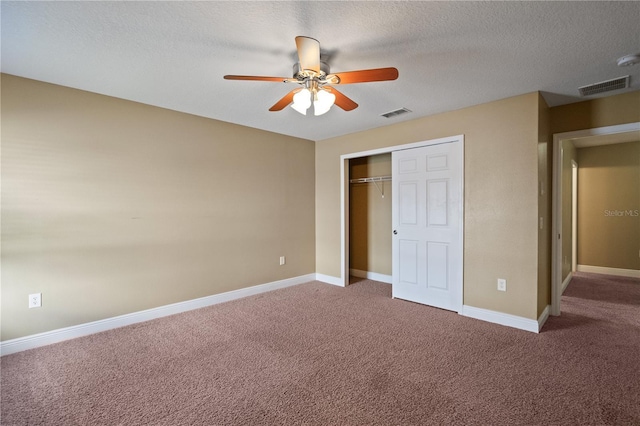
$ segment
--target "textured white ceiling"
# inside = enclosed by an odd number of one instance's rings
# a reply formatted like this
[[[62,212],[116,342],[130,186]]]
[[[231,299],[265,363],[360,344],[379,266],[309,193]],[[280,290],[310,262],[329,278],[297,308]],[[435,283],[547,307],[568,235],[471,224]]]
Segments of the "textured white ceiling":
[[[620,69],[615,60],[623,55],[640,52],[640,2],[233,2],[59,2],[1,1],[1,68],[3,72],[312,140],[319,140],[539,90],[552,106],[581,100],[577,87],[631,74],[631,90],[640,90],[640,65]],[[289,84],[222,80],[225,73],[290,77],[296,57],[294,37],[299,34],[319,39],[322,52],[334,72],[393,66],[399,69],[398,81],[345,85],[339,89],[361,106],[348,113],[336,107],[323,116],[302,116],[290,108],[275,113],[267,109],[293,88]],[[414,112],[388,119],[379,114],[404,106]]]

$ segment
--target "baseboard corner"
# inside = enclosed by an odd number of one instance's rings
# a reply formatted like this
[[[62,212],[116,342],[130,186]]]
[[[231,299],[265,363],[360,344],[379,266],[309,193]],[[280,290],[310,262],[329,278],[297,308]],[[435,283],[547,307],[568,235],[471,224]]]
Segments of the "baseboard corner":
[[[462,310],[460,314],[464,316],[509,327],[531,332],[538,333],[539,331],[539,320],[531,319],[505,313],[471,306],[467,305],[463,305]]]
[[[540,332],[542,328],[548,319],[550,314],[551,306],[547,305],[541,314],[538,319],[538,332]]]
[[[315,276],[315,280],[334,285],[342,287],[344,287],[344,284],[341,278],[322,274],[316,272]]]

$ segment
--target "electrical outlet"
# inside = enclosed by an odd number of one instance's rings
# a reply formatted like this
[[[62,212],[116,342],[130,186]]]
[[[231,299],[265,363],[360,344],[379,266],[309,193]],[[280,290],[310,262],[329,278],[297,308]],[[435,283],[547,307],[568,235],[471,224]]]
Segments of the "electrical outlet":
[[[286,260],[285,256],[280,256],[280,265],[282,265],[280,266],[285,265],[286,261]]]
[[[41,307],[41,293],[34,293],[36,294],[31,294],[28,296],[29,298],[28,308],[36,308]]]
[[[506,279],[498,279],[497,282],[497,290],[502,291],[506,291]]]

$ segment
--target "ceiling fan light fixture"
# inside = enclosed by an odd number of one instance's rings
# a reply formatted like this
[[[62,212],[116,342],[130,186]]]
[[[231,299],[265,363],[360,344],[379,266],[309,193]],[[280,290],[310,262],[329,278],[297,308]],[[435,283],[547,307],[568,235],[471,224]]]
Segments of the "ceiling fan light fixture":
[[[308,89],[304,88],[298,92],[293,96],[293,102],[291,106],[293,109],[302,114],[305,115],[307,110],[311,105],[311,93]]]
[[[325,90],[320,89],[315,93],[314,98],[314,115],[317,116],[322,115],[329,111],[331,107],[335,102],[336,96],[332,93]]]
[[[268,109],[273,112],[280,111],[289,105],[298,112],[305,115],[308,109],[314,104],[314,115],[318,116],[326,113],[334,104],[345,111],[351,111],[358,107],[358,104],[331,86],[336,85],[394,80],[398,78],[398,70],[392,67],[343,72],[331,75],[329,65],[321,60],[319,41],[310,37],[299,36],[295,38],[298,57],[299,61],[293,66],[293,78],[246,75],[225,75],[223,79],[232,80],[279,82],[301,85],[303,89],[295,89],[290,91]]]

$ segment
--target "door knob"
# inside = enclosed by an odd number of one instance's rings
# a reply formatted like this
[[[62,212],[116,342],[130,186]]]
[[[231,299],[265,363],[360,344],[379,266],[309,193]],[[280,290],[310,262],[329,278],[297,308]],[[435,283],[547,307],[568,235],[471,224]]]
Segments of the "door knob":
[[[397,235],[397,230],[393,230],[393,234],[396,235]]]

